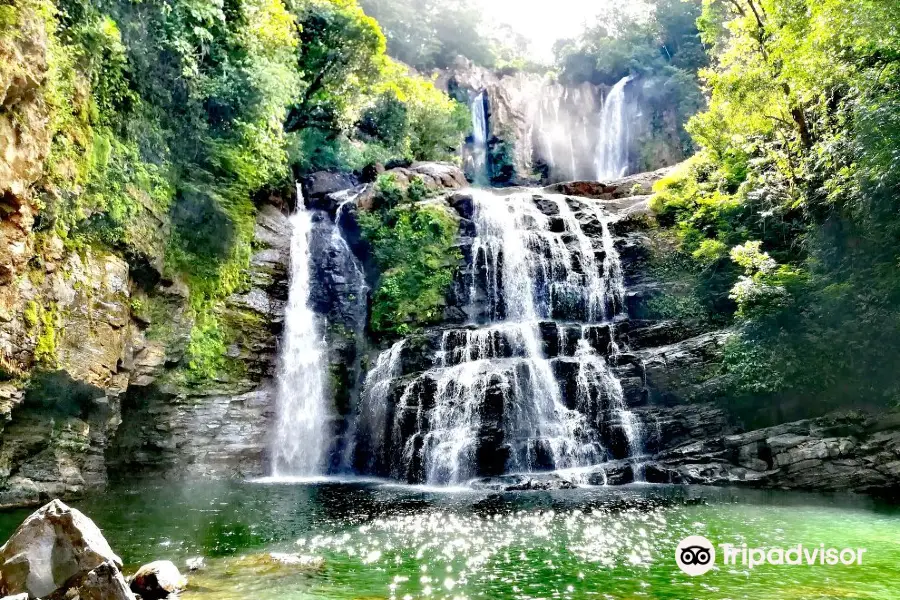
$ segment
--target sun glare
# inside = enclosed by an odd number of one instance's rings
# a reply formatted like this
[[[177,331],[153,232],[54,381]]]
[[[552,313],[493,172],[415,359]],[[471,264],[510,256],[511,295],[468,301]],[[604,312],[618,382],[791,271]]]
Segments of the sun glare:
[[[550,61],[552,58],[552,48],[557,39],[572,38],[578,36],[584,26],[591,24],[601,12],[611,5],[611,0],[554,0],[552,7],[544,0],[478,0],[489,19],[497,23],[505,23],[529,40],[531,44],[530,51],[535,60]],[[626,0],[626,3],[639,3]]]

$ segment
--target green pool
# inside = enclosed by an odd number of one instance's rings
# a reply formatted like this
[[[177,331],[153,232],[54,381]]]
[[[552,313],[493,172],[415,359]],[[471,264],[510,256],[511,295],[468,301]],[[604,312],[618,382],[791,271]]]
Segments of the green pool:
[[[206,569],[191,574],[191,588],[182,600],[493,598],[537,599],[706,598],[727,599],[900,598],[900,510],[868,498],[649,485],[542,492],[503,493],[425,489],[362,481],[324,481],[313,483],[210,483],[187,485],[164,483],[110,489],[106,494],[73,503],[94,519],[129,568],[154,559],[171,559],[181,566],[189,557],[204,556]],[[681,573],[675,562],[675,547],[687,535],[703,535],[715,543],[754,547],[825,546],[866,548],[862,565],[762,566],[721,565],[697,578]],[[282,566],[263,559],[268,552],[296,553],[325,560],[318,568]],[[30,511],[0,513],[0,533],[6,538]]]

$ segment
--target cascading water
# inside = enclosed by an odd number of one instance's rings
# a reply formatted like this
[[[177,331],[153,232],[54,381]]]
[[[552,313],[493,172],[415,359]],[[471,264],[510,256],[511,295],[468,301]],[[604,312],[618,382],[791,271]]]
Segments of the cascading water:
[[[487,141],[488,137],[488,123],[486,109],[486,92],[481,92],[473,99],[471,107],[473,137],[472,148],[472,154],[474,165],[474,178],[476,184],[487,186],[490,182]]]
[[[604,427],[617,427],[627,441],[628,455],[638,454],[641,446],[639,422],[627,408],[623,391],[606,357],[616,351],[613,320],[624,307],[624,288],[621,267],[603,209],[594,201],[527,191],[500,197],[486,191],[472,190],[475,232],[469,292],[473,322],[465,327],[435,332],[430,366],[415,377],[406,377],[403,354],[428,341],[402,342],[381,353],[367,377],[360,410],[367,457],[378,457],[363,468],[398,478],[435,484],[460,483],[479,475],[546,470],[571,470],[601,463],[611,456],[602,439]],[[559,372],[570,364],[576,369],[574,395],[563,390]]]
[[[626,86],[633,79],[629,75],[616,83],[607,96],[603,104],[598,131],[598,140],[595,153],[595,164],[596,178],[601,181],[617,178],[626,175],[629,165],[629,155],[632,133],[631,113],[625,97]]]
[[[280,351],[277,383],[278,421],[272,448],[272,472],[274,476],[306,476],[317,475],[323,471],[330,442],[329,424],[331,420],[325,376],[325,342],[317,327],[316,316],[309,305],[311,276],[310,239],[313,227],[312,215],[305,207],[299,183],[297,189],[297,207],[290,219],[292,229],[290,248],[291,253],[289,295],[285,313],[284,333]]]
[[[350,455],[355,453],[364,459],[356,467],[368,471],[376,470],[379,466],[386,467],[389,465],[378,465],[379,461],[387,461],[381,452],[385,444],[385,436],[390,434],[386,425],[390,419],[389,412],[391,387],[394,379],[400,375],[399,369],[401,354],[406,340],[401,340],[379,354],[374,364],[367,374],[363,387],[360,413],[357,418],[356,431],[354,435],[355,444]],[[352,462],[353,458],[349,458],[344,462]]]

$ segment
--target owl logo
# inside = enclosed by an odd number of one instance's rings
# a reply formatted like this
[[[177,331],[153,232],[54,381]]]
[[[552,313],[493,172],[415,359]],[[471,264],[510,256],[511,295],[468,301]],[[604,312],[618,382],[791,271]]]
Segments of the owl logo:
[[[691,576],[698,576],[706,573],[715,566],[715,549],[713,544],[709,540],[702,536],[690,536],[680,541],[677,547],[675,555],[676,563],[683,572]]]

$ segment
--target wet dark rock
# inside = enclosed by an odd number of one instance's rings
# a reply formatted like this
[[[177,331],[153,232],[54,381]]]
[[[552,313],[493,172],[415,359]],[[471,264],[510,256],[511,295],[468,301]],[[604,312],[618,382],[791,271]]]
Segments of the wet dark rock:
[[[652,401],[667,404],[712,397],[721,383],[721,360],[725,345],[733,334],[727,330],[702,334],[670,345],[639,350],[633,353],[643,368],[645,384],[651,395]]]
[[[135,600],[135,596],[130,590],[120,570],[113,564],[107,562],[81,576],[74,577],[59,590],[49,596],[48,600]]]
[[[643,322],[632,320],[623,328],[619,330],[623,342],[632,350],[636,350],[667,346],[681,342],[703,333],[701,326],[696,323],[687,322],[682,320],[648,321]]]
[[[542,491],[574,489],[578,486],[570,480],[556,474],[550,473],[546,474],[518,475],[508,475],[471,480],[470,485],[475,489],[503,492],[534,491]]]
[[[588,481],[593,485],[625,485],[635,482],[635,468],[632,462],[627,460],[614,460],[606,463],[600,468],[590,475]]]
[[[331,212],[331,200],[327,198],[330,194],[355,187],[359,182],[350,174],[340,172],[320,171],[307,176],[303,181],[303,192],[307,205],[311,208],[317,208]]]
[[[386,169],[384,165],[380,163],[373,163],[365,166],[362,170],[360,178],[361,183],[374,183],[380,175],[384,173]]]
[[[458,192],[448,196],[448,203],[459,215],[463,219],[471,220],[474,215],[474,199],[471,194],[463,192]]]

